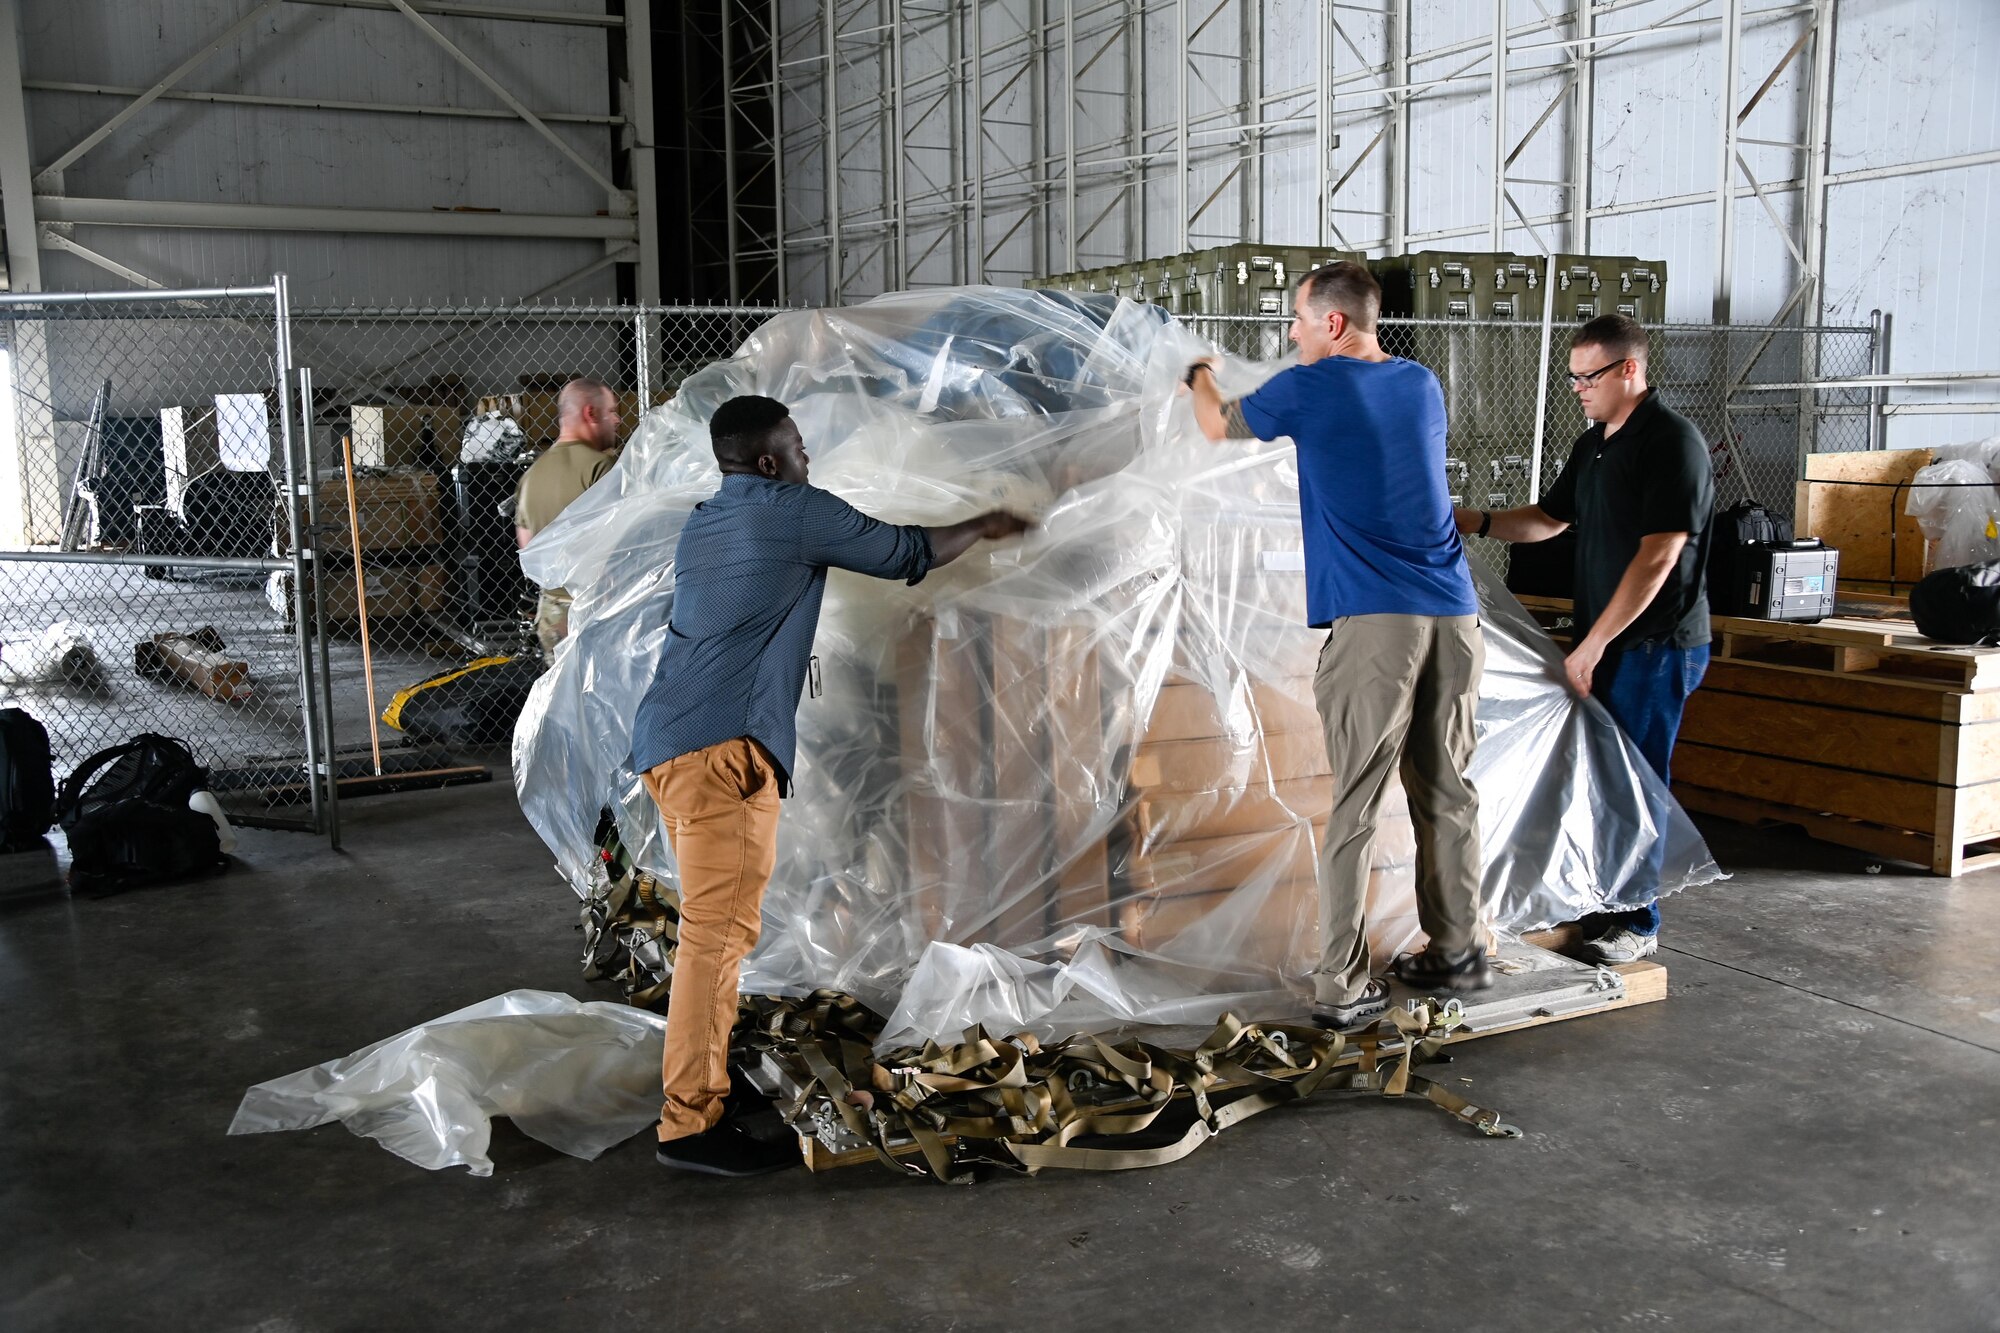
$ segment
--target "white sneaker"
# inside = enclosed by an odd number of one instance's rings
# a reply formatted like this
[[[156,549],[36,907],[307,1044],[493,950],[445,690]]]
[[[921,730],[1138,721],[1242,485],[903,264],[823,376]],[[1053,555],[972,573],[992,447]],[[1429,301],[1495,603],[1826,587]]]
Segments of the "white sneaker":
[[[1627,927],[1617,926],[1598,938],[1586,942],[1583,948],[1593,961],[1608,964],[1621,964],[1634,962],[1656,953],[1658,946],[1658,935],[1643,935]]]

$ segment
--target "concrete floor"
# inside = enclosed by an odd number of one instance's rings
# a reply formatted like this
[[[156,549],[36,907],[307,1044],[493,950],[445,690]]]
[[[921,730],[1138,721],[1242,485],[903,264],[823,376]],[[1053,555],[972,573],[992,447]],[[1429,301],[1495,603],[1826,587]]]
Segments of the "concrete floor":
[[[46,899],[0,906],[0,1006],[9,1024],[0,1081],[0,1326],[10,1330],[551,1328],[1089,1330],[1345,1326],[1385,1329],[1995,1330],[2000,1315],[2000,877],[1938,880],[1784,834],[1708,825],[1718,856],[1737,876],[1670,907],[1668,1002],[1465,1046],[1451,1074],[1527,1132],[1523,1141],[1482,1140],[1428,1108],[1344,1100],[1276,1112],[1236,1129],[1180,1165],[1139,1173],[998,1179],[968,1190],[905,1183],[874,1167],[727,1183],[661,1171],[642,1136],[591,1164],[557,1155],[501,1125],[494,1178],[421,1171],[339,1128],[232,1139],[223,1134],[243,1089],[514,986],[607,998],[577,978],[571,904],[503,784],[347,803],[345,854],[298,834],[246,833],[240,868],[220,879],[101,900]]]

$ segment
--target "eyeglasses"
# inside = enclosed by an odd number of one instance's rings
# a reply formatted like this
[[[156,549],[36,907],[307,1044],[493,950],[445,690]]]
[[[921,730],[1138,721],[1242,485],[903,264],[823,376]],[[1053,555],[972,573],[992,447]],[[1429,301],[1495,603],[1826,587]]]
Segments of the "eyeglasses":
[[[1571,388],[1579,388],[1592,384],[1604,374],[1623,365],[1628,358],[1620,358],[1593,371],[1581,374],[1567,372],[1566,377]]]

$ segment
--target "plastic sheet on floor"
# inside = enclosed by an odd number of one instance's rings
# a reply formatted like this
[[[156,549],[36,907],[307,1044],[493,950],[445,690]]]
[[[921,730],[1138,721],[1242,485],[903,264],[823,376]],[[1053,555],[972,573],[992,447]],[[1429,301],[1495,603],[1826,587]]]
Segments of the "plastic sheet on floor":
[[[607,807],[637,864],[671,882],[676,871],[655,810],[628,762],[633,716],[659,659],[672,607],[676,542],[687,514],[720,484],[704,423],[727,397],[760,392],[789,403],[811,454],[812,482],[892,522],[941,524],[1002,504],[1032,511],[1040,527],[1020,542],[981,546],[912,588],[833,571],[817,638],[824,694],[801,701],[794,799],[786,801],[761,942],[741,974],[745,991],[786,995],[830,986],[891,1015],[894,1040],[952,1036],[968,1023],[1044,1031],[1137,1022],[1207,1022],[1229,1007],[1255,1018],[1304,991],[1317,954],[1315,863],[1332,790],[1311,684],[1324,631],[1307,628],[1297,468],[1290,442],[1211,444],[1199,435],[1177,381],[1188,360],[1213,351],[1157,309],[1104,298],[975,287],[888,295],[850,309],[784,312],[646,416],[613,472],[531,542],[522,559],[532,579],[574,593],[570,635],[535,688],[515,733],[514,770],[523,810],[581,896],[603,887],[595,828]],[[1720,875],[1695,829],[1600,705],[1569,693],[1555,646],[1503,587],[1480,575],[1487,654],[1472,775],[1480,794],[1487,919],[1518,931],[1643,902]],[[1415,836],[1400,791],[1390,791],[1374,856],[1372,944],[1378,961],[1419,943],[1413,882]],[[1243,395],[1279,366],[1222,358],[1224,395]]]
[[[248,1089],[228,1132],[234,1135],[309,1128],[337,1121],[416,1165],[435,1170],[462,1165],[478,1176],[491,1175],[491,1117],[506,1116],[526,1135],[570,1155],[590,1160],[658,1120],[664,1017],[617,1002],[584,1002],[559,993],[519,989],[434,1019],[346,1056]]]

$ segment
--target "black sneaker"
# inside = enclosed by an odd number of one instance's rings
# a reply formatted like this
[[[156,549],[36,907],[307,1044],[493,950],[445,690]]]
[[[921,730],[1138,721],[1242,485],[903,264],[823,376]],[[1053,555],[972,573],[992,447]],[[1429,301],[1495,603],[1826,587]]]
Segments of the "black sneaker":
[[[1344,1004],[1335,1005],[1316,1003],[1312,1007],[1311,1020],[1317,1027],[1339,1031],[1360,1027],[1382,1016],[1388,1008],[1388,987],[1382,980],[1370,978],[1359,997]]]
[[[1396,975],[1407,984],[1419,990],[1473,991],[1486,989],[1493,984],[1493,973],[1484,949],[1476,947],[1456,956],[1447,954],[1433,946],[1427,946],[1422,952],[1404,956],[1397,962]]]
[[[732,1178],[748,1177],[771,1173],[800,1165],[802,1160],[796,1141],[773,1143],[755,1137],[730,1120],[725,1120],[714,1128],[699,1134],[658,1143],[656,1158],[661,1165],[677,1169]]]

